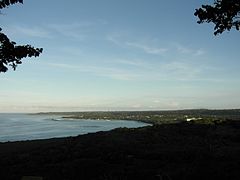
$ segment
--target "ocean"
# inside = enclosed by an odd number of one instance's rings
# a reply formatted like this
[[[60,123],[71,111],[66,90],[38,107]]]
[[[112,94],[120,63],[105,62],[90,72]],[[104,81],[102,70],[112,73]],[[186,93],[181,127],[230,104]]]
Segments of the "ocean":
[[[91,133],[101,131],[106,131],[121,127],[133,128],[147,126],[148,124],[140,122],[133,121],[115,120],[111,121],[107,120],[86,120],[68,119],[64,119],[59,116],[55,115],[45,115],[23,114],[12,114],[0,113],[0,142],[17,141],[25,140],[44,139],[57,137],[78,136],[76,135]]]

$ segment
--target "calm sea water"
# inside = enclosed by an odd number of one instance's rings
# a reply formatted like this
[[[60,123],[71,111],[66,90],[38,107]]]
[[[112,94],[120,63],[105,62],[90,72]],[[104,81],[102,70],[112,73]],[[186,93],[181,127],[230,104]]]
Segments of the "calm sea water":
[[[67,119],[63,119],[59,116],[49,115],[39,115],[17,114],[0,114],[0,142],[13,141],[25,140],[42,139],[57,137],[61,137],[74,136],[81,134],[86,134],[91,132],[106,131],[116,128],[121,127],[127,127],[129,128],[145,126],[149,124],[133,121],[113,120],[115,121],[97,120],[85,120]]]

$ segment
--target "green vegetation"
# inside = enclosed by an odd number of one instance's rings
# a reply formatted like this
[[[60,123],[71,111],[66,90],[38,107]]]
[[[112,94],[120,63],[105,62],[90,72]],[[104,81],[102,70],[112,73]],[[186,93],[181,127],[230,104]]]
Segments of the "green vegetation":
[[[50,114],[59,115],[67,119],[94,119],[99,120],[97,119],[114,120],[128,120],[139,121],[156,125],[162,124],[166,124],[184,122],[188,121],[192,123],[214,124],[218,123],[223,122],[230,119],[233,120],[240,120],[240,109],[228,110],[216,110],[198,109],[195,110],[186,110],[164,111],[117,111],[109,112],[111,111],[83,112],[63,112],[59,113],[55,112],[45,113],[37,113],[40,114]]]

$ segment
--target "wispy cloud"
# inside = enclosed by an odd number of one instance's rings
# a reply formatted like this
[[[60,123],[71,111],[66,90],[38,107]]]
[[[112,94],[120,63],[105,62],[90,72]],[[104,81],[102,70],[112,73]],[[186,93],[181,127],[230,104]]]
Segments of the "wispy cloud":
[[[97,20],[95,21],[83,21],[66,23],[62,23],[40,24],[34,25],[28,26],[30,25],[16,24],[10,25],[5,28],[5,32],[6,30],[10,35],[23,37],[22,36],[30,37],[43,38],[54,38],[58,37],[59,33],[61,36],[70,38],[78,40],[83,40],[88,36],[91,31],[97,27],[104,26],[108,23],[107,22],[103,20]]]
[[[113,34],[115,35],[109,35],[107,36],[107,40],[110,41],[115,44],[121,47],[126,48],[135,48],[140,50],[148,54],[162,55],[169,50],[168,49],[168,48],[157,47],[152,45],[148,45],[150,44],[146,42],[141,42],[129,41],[119,40],[121,39],[121,35],[117,34]]]
[[[106,40],[111,42],[116,45],[122,47],[124,47],[124,42],[123,42],[119,40],[121,37],[121,35],[117,33],[112,34],[114,35],[107,35]]]
[[[52,30],[66,37],[72,38],[78,40],[83,40],[89,36],[89,32],[90,33],[96,29],[98,29],[101,27],[103,27],[108,24],[107,21],[103,20],[97,20],[95,21],[82,21],[69,23],[61,24],[48,24],[47,27]]]
[[[216,82],[225,81],[215,76],[210,78],[207,74],[212,73],[219,70],[210,66],[203,62],[201,63],[191,59],[195,59],[193,55],[192,56],[188,55],[186,59],[184,55],[180,60],[178,57],[171,59],[166,59],[161,56],[161,59],[154,57],[153,59],[149,59],[145,57],[139,58],[132,58],[128,57],[124,58],[119,58],[101,57],[101,60],[94,56],[93,55],[92,59],[88,57],[88,59],[80,54],[76,54],[76,56],[68,56],[68,64],[64,60],[56,62],[52,61],[54,63],[49,63],[46,65],[56,68],[68,70],[73,70],[82,73],[90,74],[96,76],[119,80],[138,81],[169,81],[199,81]],[[75,58],[80,57],[81,55],[81,60],[76,63]],[[57,60],[57,57],[53,58]],[[75,64],[71,63],[75,62]]]
[[[178,43],[176,43],[176,46],[177,50],[180,54],[184,54],[196,56],[200,56],[205,54],[206,52],[202,49],[198,49],[190,48],[186,46],[184,46]]]
[[[196,56],[200,56],[205,54],[207,52],[203,51],[205,50],[199,49],[195,51],[194,55]]]
[[[104,64],[99,66],[95,65],[75,65],[60,63],[48,63],[47,65],[52,67],[61,69],[65,70],[76,71],[80,73],[84,73],[116,80],[133,81],[192,81],[200,81],[219,82],[219,79],[209,78],[204,77],[205,68],[202,66],[195,66],[195,65],[182,62],[176,62],[156,64],[144,64],[128,61],[121,60],[123,61],[117,61],[110,64],[113,66],[109,66],[109,64]],[[133,66],[134,69],[130,68],[126,68],[125,65]],[[125,66],[119,66],[119,63],[123,63]]]
[[[170,62],[172,63],[167,63],[162,65],[161,67],[161,71],[165,72],[165,74],[172,75],[170,76],[176,78],[174,79],[183,80],[192,80],[199,76],[200,75],[202,71],[202,67],[192,65],[188,63],[180,62]]]
[[[123,48],[134,48],[142,51],[148,54],[159,55],[163,55],[167,53],[168,52],[172,52],[177,55],[177,54],[195,56],[201,56],[205,54],[206,54],[206,51],[204,49],[200,48],[192,48],[188,46],[185,46],[180,43],[175,43],[177,42],[171,43],[167,42],[165,46],[163,47],[159,46],[158,40],[144,40],[144,38],[137,40],[133,41],[125,40],[126,39],[125,36],[124,36],[119,33],[115,33],[111,35],[109,35],[107,36],[107,40],[113,43],[118,46],[122,47]],[[127,38],[130,39],[132,38]]]
[[[44,38],[48,38],[52,37],[51,34],[51,32],[47,29],[43,27],[35,26],[34,27],[19,25],[11,25],[8,27],[6,27],[6,31],[13,36],[22,36],[31,37]]]
[[[168,49],[166,48],[159,48],[147,45],[148,44],[144,44],[133,42],[125,42],[125,43],[127,46],[137,48],[144,51],[145,52],[149,54],[153,54],[160,55],[164,54]]]
[[[99,66],[83,65],[75,65],[56,63],[47,63],[47,65],[58,68],[73,70],[80,72],[93,74],[99,76],[101,76],[113,79],[120,80],[133,80],[137,78],[138,78],[139,74],[127,71],[127,70],[117,68],[113,67],[103,67]]]
[[[147,69],[151,68],[151,65],[149,63],[142,59],[124,59],[118,58],[120,59],[115,59],[107,60],[103,61],[106,62],[108,64],[113,65],[118,67],[120,65],[130,68],[132,67],[140,69]]]
[[[90,27],[93,24],[90,22],[83,22],[85,23],[80,23],[62,24],[50,24],[46,26],[52,31],[56,33],[58,33],[66,37],[67,37],[79,40],[83,40],[87,37],[86,33],[83,33],[83,29],[86,28]]]

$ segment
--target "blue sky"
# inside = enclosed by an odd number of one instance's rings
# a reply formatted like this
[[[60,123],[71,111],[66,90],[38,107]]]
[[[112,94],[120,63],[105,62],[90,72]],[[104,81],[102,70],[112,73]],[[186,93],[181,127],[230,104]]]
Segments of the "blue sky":
[[[213,36],[213,24],[196,24],[197,18],[193,15],[196,8],[214,1],[192,0],[188,1],[170,0],[166,1],[154,0],[92,0],[50,1],[46,0],[36,1],[25,0],[23,5],[19,4],[3,10],[0,18],[2,30],[13,40],[19,44],[30,44],[44,49],[43,54],[38,58],[25,59],[23,64],[18,67],[16,71],[10,70],[4,74],[0,74],[0,112],[24,112],[57,111],[113,110],[155,110],[201,108],[217,109],[222,108],[240,108],[240,70],[239,51],[240,33],[234,30],[218,36]]]

